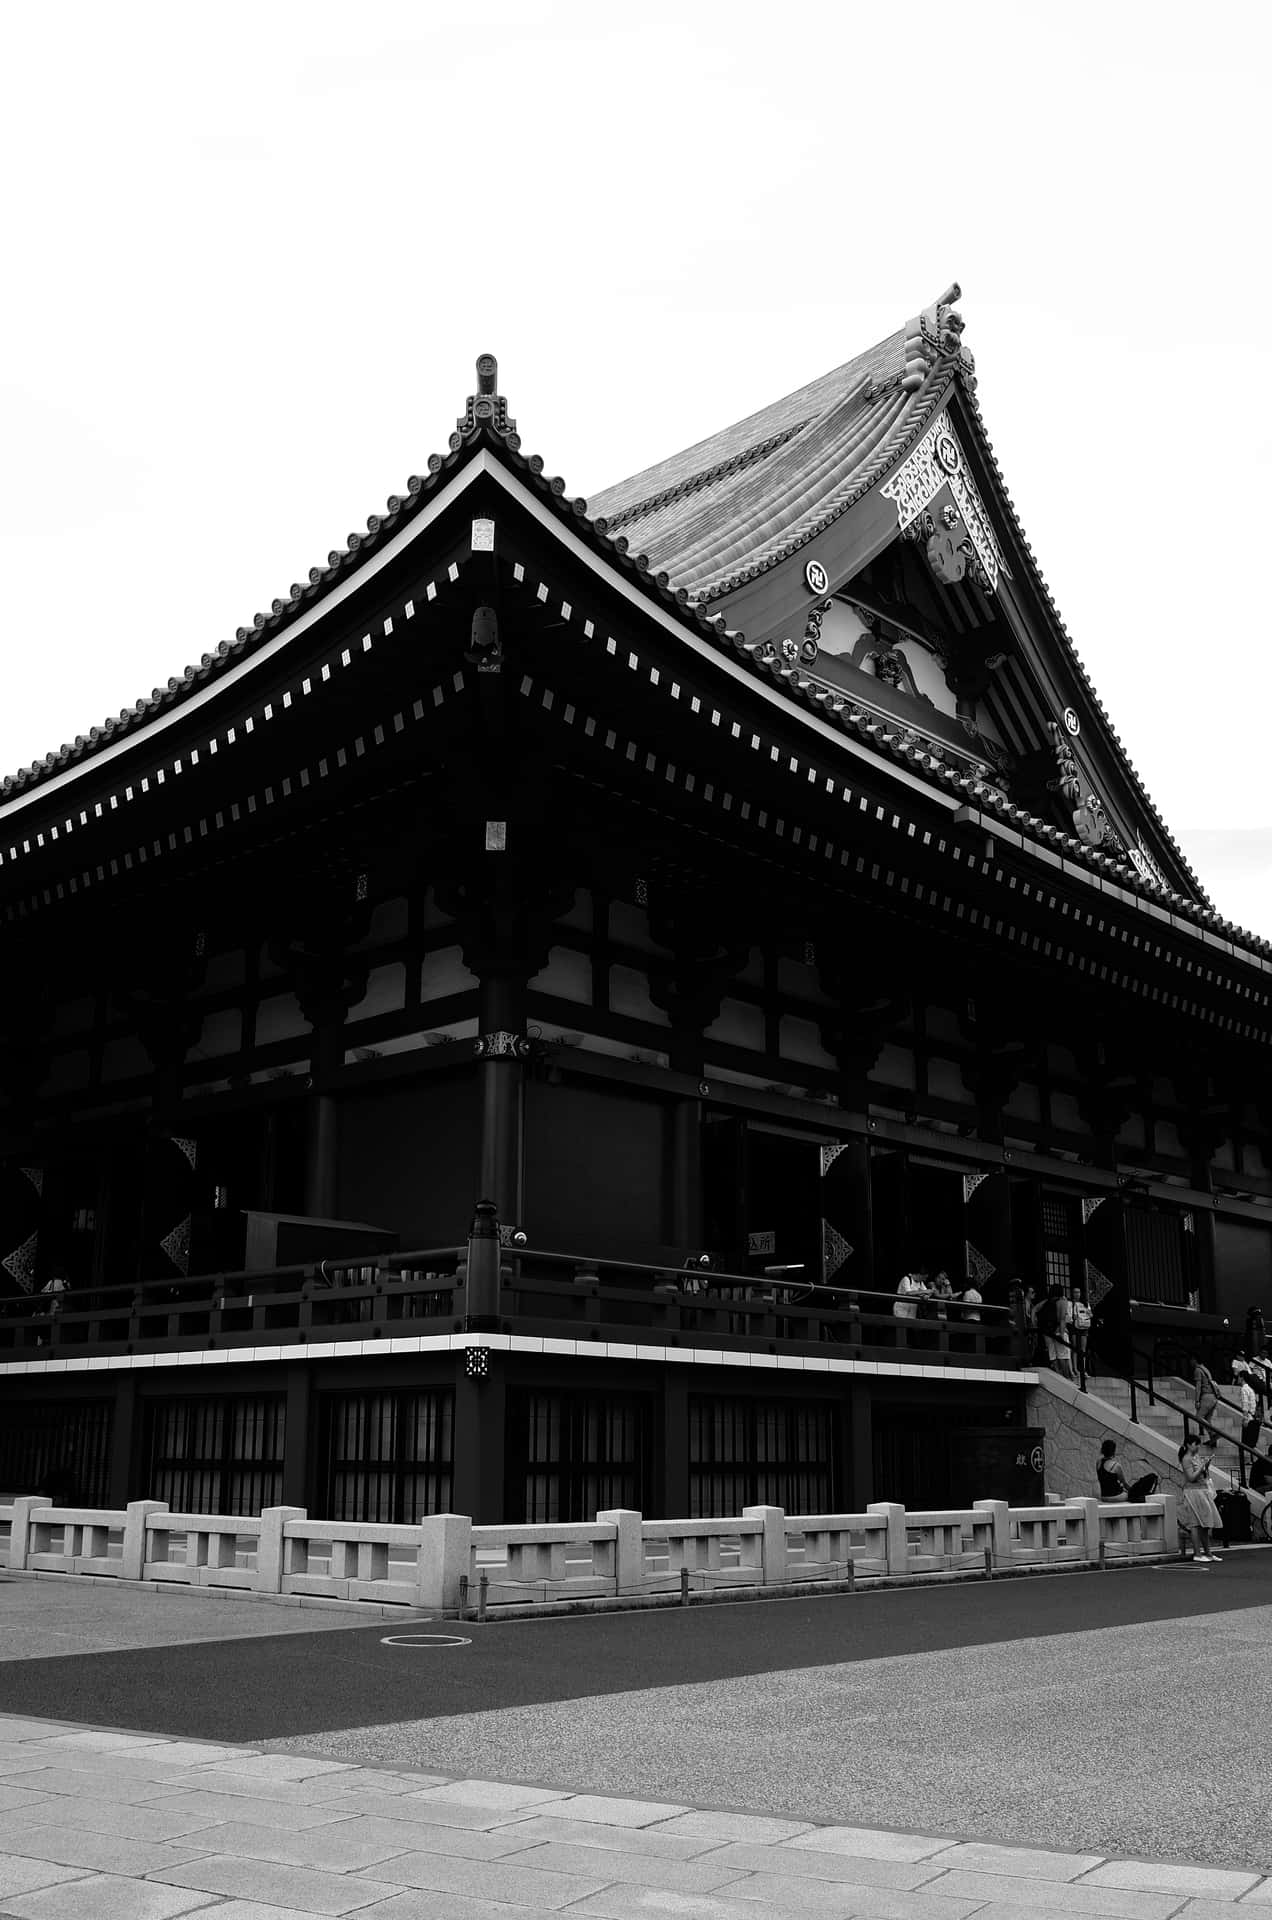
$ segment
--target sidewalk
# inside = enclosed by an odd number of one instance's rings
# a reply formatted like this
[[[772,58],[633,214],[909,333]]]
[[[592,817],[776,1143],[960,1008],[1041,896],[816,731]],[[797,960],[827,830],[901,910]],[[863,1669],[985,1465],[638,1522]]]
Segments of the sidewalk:
[[[229,1920],[301,1920],[305,1916],[369,1915],[376,1920],[519,1920],[559,1913],[615,1920],[661,1914],[683,1920],[849,1920],[1045,1920],[1100,1914],[1132,1920],[1234,1920],[1242,1912],[1272,1916],[1272,1877],[1245,1872],[977,1843],[946,1837],[825,1824],[339,1762],[0,1716],[0,1920],[159,1920],[194,1912]]]

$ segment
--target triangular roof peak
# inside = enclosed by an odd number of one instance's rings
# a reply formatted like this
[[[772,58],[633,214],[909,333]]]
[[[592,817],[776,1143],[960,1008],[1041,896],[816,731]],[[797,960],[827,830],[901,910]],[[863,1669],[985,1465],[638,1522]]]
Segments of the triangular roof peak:
[[[969,392],[974,391],[974,361],[962,344],[963,321],[954,305],[962,292],[956,282],[927,308],[877,345],[781,399],[591,498],[588,509],[602,530],[621,534],[696,600],[715,601],[786,557],[861,496],[908,448],[926,422],[936,393],[957,375]]]

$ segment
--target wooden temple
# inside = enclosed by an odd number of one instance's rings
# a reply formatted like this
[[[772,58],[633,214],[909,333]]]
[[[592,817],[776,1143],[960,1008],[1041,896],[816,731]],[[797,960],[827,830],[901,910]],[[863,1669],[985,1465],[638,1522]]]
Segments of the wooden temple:
[[[286,1500],[335,1518],[573,1519],[607,1506],[704,1515],[764,1499],[801,1512],[1035,1494],[1015,1285],[1086,1287],[1109,1362],[1164,1341],[1217,1344],[1272,1298],[1271,949],[1213,912],[1123,751],[1050,598],[986,437],[954,290],[869,353],[587,502],[524,452],[489,355],[449,443],[386,509],[214,653],[0,788],[0,1485],[88,1501],[157,1496],[184,1510],[248,1512]],[[916,1267],[977,1287],[982,1311],[897,1317],[894,1289]]]

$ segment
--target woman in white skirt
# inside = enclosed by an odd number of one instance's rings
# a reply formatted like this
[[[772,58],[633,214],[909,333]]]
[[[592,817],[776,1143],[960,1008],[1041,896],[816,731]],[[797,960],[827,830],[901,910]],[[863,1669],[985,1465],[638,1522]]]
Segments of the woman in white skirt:
[[[1210,1478],[1210,1470],[1215,1450],[1199,1437],[1179,1447],[1178,1457],[1184,1482],[1179,1504],[1179,1523],[1196,1541],[1193,1557],[1198,1564],[1218,1562],[1221,1557],[1210,1550],[1210,1532],[1222,1530],[1222,1521],[1214,1499]]]

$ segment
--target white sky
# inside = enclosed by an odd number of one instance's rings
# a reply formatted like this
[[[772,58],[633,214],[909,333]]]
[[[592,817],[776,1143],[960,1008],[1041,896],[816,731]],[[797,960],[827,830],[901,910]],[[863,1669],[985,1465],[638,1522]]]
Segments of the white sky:
[[[379,0],[375,6],[225,0],[206,8],[65,3],[6,9],[0,46],[0,167],[6,187],[0,337],[0,556],[5,584],[0,768],[16,768],[164,682],[308,573],[447,442],[481,350],[492,350],[525,446],[586,495],[783,394],[894,330],[958,278],[988,429],[1046,580],[1136,766],[1224,912],[1272,937],[1272,788],[1267,769],[1267,511],[1272,464],[1267,179],[1272,8],[1230,0],[1205,8],[1108,0],[1060,7],[663,0],[618,10],[587,0]]]

